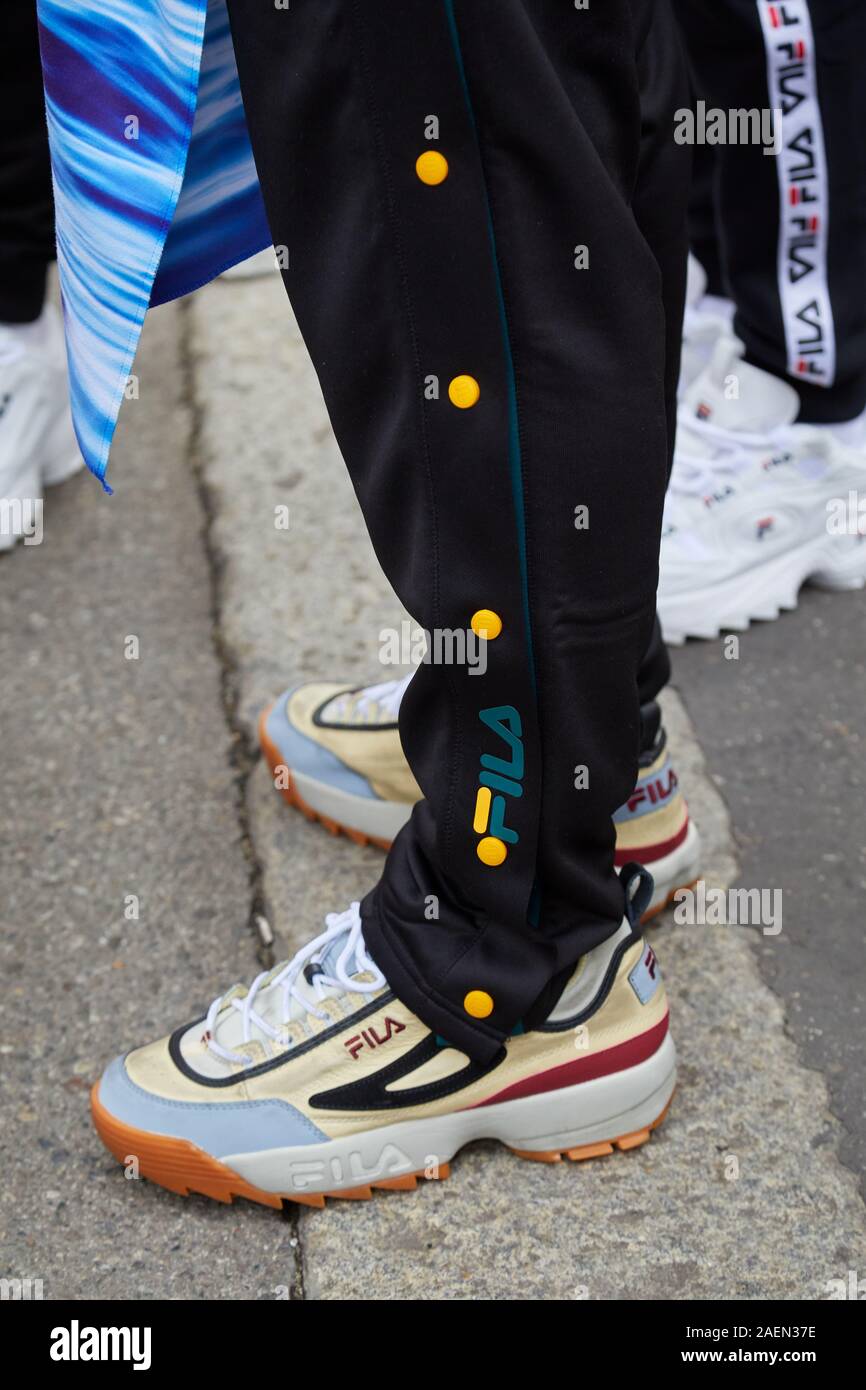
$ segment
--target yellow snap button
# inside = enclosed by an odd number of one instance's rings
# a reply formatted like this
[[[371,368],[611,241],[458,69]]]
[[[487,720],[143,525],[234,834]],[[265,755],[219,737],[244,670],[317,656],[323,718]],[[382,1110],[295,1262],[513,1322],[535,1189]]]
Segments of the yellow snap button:
[[[487,992],[479,990],[471,990],[465,997],[463,1002],[465,1011],[472,1017],[480,1019],[488,1017],[492,1013],[494,1006],[493,999]]]
[[[507,856],[507,846],[502,840],[492,836],[487,836],[479,841],[477,847],[477,855],[484,864],[493,867],[501,865]]]
[[[470,375],[459,375],[450,382],[448,389],[449,398],[454,406],[461,409],[467,409],[473,407],[477,402],[480,396],[480,388],[478,382]]]
[[[415,166],[417,176],[425,185],[434,186],[441,184],[447,177],[449,170],[447,159],[436,150],[427,150],[417,158]]]
[[[482,609],[475,612],[470,621],[471,628],[479,638],[490,640],[495,640],[500,634],[503,626],[502,621],[498,614],[489,609]]]

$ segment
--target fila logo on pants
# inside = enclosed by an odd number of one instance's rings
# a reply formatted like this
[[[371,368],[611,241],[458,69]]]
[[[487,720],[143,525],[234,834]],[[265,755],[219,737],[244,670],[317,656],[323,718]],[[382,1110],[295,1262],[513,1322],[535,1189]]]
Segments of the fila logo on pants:
[[[482,837],[477,844],[477,853],[482,862],[492,867],[500,865],[507,858],[508,845],[519,843],[519,833],[507,825],[508,798],[519,798],[523,795],[524,755],[521,718],[514,706],[498,706],[479,711],[479,718],[500,740],[499,755],[484,752],[481,757],[473,826],[474,832]]]
[[[808,0],[784,0],[784,4],[757,0],[766,51],[770,106],[781,113],[781,150],[777,160],[780,201],[780,227],[777,272],[786,343],[788,373],[822,386],[832,385],[835,374],[835,338],[827,275],[827,248],[829,205],[828,176],[816,75],[816,56]]]

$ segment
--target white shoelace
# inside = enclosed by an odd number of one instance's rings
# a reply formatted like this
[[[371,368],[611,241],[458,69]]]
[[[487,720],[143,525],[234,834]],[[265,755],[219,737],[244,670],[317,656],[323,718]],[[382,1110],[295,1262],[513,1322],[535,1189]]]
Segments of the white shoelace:
[[[346,911],[326,915],[326,931],[305,946],[275,974],[265,971],[255,979],[243,997],[231,997],[232,990],[214,1000],[207,1014],[205,1039],[208,1049],[226,1062],[250,1066],[254,1059],[223,1047],[213,1036],[218,1017],[223,1007],[230,1007],[241,1014],[243,1043],[253,1041],[253,1029],[265,1036],[259,1038],[268,1057],[271,1053],[264,1037],[285,1046],[290,1040],[285,1031],[290,1022],[290,1009],[292,998],[307,1012],[325,1021],[331,1016],[325,1011],[317,1008],[309,996],[297,989],[298,978],[307,965],[320,963],[329,948],[344,934],[346,939],[332,973],[318,972],[307,986],[319,1001],[323,1000],[326,987],[363,994],[373,994],[386,984],[385,978],[367,953],[363,937],[359,903],[354,901]],[[273,989],[282,990],[281,1011],[282,1027],[276,1027],[258,1013],[254,1007],[259,994]],[[354,972],[372,974],[372,981],[361,981],[347,973],[350,962]]]
[[[734,477],[752,467],[755,461],[755,450],[772,451],[776,449],[790,447],[790,437],[783,427],[758,434],[744,431],[732,431],[705,421],[690,418],[681,428],[680,438],[684,441],[684,447],[678,446],[669,486],[671,493],[686,496],[701,495],[713,490],[721,479]],[[688,436],[689,432],[716,451],[712,454],[693,453],[688,450]]]
[[[400,679],[369,686],[353,694],[348,693],[338,698],[333,709],[334,717],[344,717],[350,710],[362,717],[366,716],[376,706],[391,719],[397,718],[403,696],[415,672],[409,672],[406,676]]]

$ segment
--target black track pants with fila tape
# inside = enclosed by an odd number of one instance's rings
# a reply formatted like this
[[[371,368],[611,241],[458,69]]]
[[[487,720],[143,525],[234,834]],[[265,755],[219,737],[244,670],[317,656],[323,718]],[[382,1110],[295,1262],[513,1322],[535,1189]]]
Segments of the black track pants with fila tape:
[[[702,145],[691,216],[694,249],[709,271],[711,291],[731,297],[736,305],[735,329],[751,362],[789,380],[801,396],[800,420],[831,423],[851,419],[866,408],[866,71],[866,4],[861,0],[675,0],[694,76],[695,95],[710,111],[777,111],[776,153],[767,155],[758,141]]]

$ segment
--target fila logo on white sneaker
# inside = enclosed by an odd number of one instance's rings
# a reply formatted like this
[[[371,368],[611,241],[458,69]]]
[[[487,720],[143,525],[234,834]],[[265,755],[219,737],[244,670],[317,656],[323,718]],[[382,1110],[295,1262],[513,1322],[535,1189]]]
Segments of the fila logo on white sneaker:
[[[776,520],[772,517],[765,517],[758,520],[756,524],[756,537],[760,542],[767,533],[772,530]]]
[[[763,460],[760,467],[765,471],[769,471],[774,468],[781,466],[792,461],[793,457],[792,453],[788,451],[773,455]]]
[[[709,508],[724,501],[734,494],[735,489],[730,485],[726,485],[725,487],[704,495],[702,499],[704,505]]]
[[[366,1048],[371,1049],[381,1046],[399,1033],[405,1030],[406,1024],[387,1016],[383,1023],[384,1036],[380,1036],[374,1027],[367,1028],[345,1041],[344,1046],[354,1060],[357,1060],[361,1052]]]
[[[646,944],[643,954],[639,962],[629,974],[628,979],[640,1003],[645,1005],[650,1001],[659,987],[661,980],[657,959],[651,947]]]

